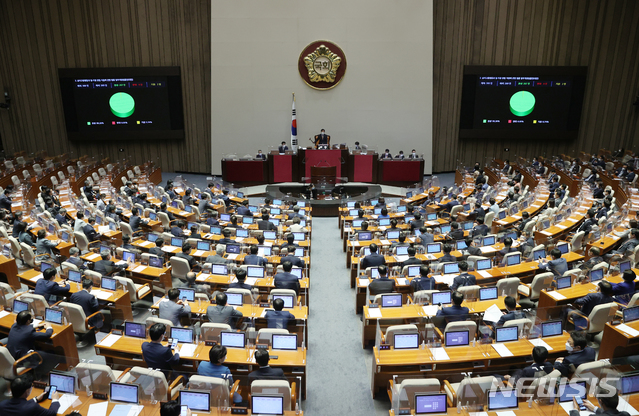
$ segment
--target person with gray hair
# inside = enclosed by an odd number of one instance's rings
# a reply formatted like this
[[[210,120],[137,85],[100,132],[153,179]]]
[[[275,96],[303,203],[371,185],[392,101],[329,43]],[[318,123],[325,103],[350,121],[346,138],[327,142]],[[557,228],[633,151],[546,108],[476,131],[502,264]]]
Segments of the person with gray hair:
[[[229,260],[223,257],[226,247],[224,244],[217,244],[215,249],[216,253],[215,255],[211,255],[206,258],[205,263],[218,264],[229,264],[230,262]]]
[[[99,253],[102,259],[95,263],[94,267],[94,271],[99,273],[103,275],[109,275],[115,271],[120,271],[124,268],[115,264],[111,259],[111,255],[108,250],[104,250]]]
[[[292,221],[293,221],[293,223],[290,227],[290,232],[306,232],[307,230],[306,228],[301,225],[301,219],[298,217],[294,217]]]
[[[80,249],[76,247],[71,247],[69,251],[70,256],[71,257],[67,258],[66,262],[70,263],[77,267],[81,270],[85,270],[87,268],[84,261],[79,257],[80,253]]]
[[[69,225],[69,224],[66,218],[66,213],[67,213],[66,209],[62,207],[58,211],[58,212],[55,216],[55,220],[57,221],[60,226],[65,225]]]

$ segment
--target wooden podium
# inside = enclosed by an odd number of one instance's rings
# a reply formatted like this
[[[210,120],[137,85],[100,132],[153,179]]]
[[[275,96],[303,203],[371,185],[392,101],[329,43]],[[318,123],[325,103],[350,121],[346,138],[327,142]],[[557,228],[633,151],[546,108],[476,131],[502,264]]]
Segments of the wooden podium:
[[[335,183],[337,175],[337,166],[311,166],[311,183],[318,183],[322,182],[329,183]]]

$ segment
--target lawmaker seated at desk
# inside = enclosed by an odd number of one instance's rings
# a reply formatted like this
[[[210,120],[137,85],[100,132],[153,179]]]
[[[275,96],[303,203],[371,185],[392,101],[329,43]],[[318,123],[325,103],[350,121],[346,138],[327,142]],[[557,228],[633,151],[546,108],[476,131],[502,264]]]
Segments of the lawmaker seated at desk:
[[[166,327],[163,323],[156,323],[149,328],[149,335],[151,339],[151,342],[144,342],[141,347],[144,360],[148,368],[157,369],[161,370],[166,374],[179,364],[180,358],[178,353],[173,353],[173,351],[170,344],[166,346],[162,345],[162,341],[165,339]]]
[[[595,406],[594,404],[587,399],[583,400],[583,404],[589,411],[593,412],[593,415],[612,416],[631,416],[627,411],[620,411],[616,408],[619,406],[619,397],[617,391],[611,396],[608,390],[599,387],[599,390],[596,397],[600,407]],[[574,409],[569,411],[569,416],[579,416],[582,414],[579,410],[579,405],[575,397],[573,397],[573,405]]]
[[[506,237],[503,242],[504,248],[498,251],[495,255],[496,262],[502,267],[506,265],[506,255],[510,253],[519,252],[518,248],[513,247],[513,239],[510,237]],[[561,258],[561,252],[560,255]]]
[[[374,296],[379,294],[390,293],[396,291],[395,281],[394,279],[390,279],[387,277],[388,269],[386,265],[381,265],[377,268],[379,277],[375,279],[368,285],[368,291],[370,296]]]
[[[586,334],[582,331],[573,331],[566,343],[566,349],[569,355],[565,357],[560,357],[555,360],[554,368],[561,372],[562,376],[566,377],[570,376],[575,369],[581,364],[595,361],[596,351],[592,348],[587,346],[587,339]]]
[[[159,304],[159,318],[169,320],[174,327],[181,327],[180,319],[181,317],[190,316],[191,312],[190,306],[182,300],[179,300],[180,290],[176,288],[171,288],[167,293],[167,299],[163,299]]]
[[[220,378],[228,380],[229,387],[232,391],[235,388],[232,374],[229,368],[223,365],[224,362],[227,356],[227,347],[217,344],[212,346],[209,352],[209,362],[203,361],[199,363],[197,371],[199,375]],[[237,404],[242,402],[242,396],[234,390],[233,395],[233,402]]]
[[[452,295],[452,306],[444,307],[440,304],[438,307],[437,317],[444,318],[444,325],[450,322],[463,321],[467,320],[469,316],[469,308],[462,306],[464,299],[464,295],[456,290]]]
[[[291,322],[295,322],[295,316],[288,311],[283,311],[284,306],[285,304],[284,300],[280,298],[273,299],[273,310],[266,310],[265,317],[267,321],[267,327],[269,328],[286,329]]]
[[[566,315],[570,321],[574,322],[575,329],[579,330],[588,328],[589,326],[588,317],[596,306],[615,302],[614,301],[612,284],[607,281],[603,280],[598,282],[597,291],[576,300],[573,304],[578,310],[572,308],[566,309]]]
[[[115,272],[120,272],[125,270],[127,266],[121,265],[116,265],[111,259],[111,255],[109,251],[105,250],[100,252],[101,260],[97,261],[94,265],[94,271],[103,275],[110,275]]]
[[[476,280],[475,276],[467,272],[469,266],[466,261],[462,261],[458,263],[458,267],[461,273],[455,277],[451,286],[451,290],[456,291],[460,287],[468,286],[472,286],[476,285]]]
[[[430,272],[430,267],[427,265],[420,265],[420,274],[411,280],[410,286],[413,291],[413,293],[424,290],[435,290],[436,286],[436,282],[435,279],[429,276]]]
[[[550,253],[552,260],[545,262],[541,258],[539,261],[539,269],[543,271],[548,271],[552,272],[555,278],[562,276],[568,269],[567,259],[562,258],[562,252],[557,248],[553,248]]]
[[[25,310],[18,313],[16,318],[16,322],[12,325],[8,335],[7,348],[15,360],[17,360],[27,355],[31,350],[35,350],[35,343],[38,341],[45,341],[50,339],[53,335],[53,329],[48,322],[41,322],[37,325],[33,326],[34,319],[29,311]],[[46,331],[41,332],[42,328]]]
[[[393,159],[392,153],[391,153],[389,149],[385,149],[384,154],[383,152],[380,156],[380,159]]]
[[[26,400],[32,394],[32,377],[29,375],[22,375],[12,380],[10,387],[12,396],[10,399],[0,402],[0,413],[4,416],[57,416],[60,405],[60,395],[56,390],[51,396],[51,403],[48,409],[43,407],[39,404],[48,398],[48,392],[44,392],[30,400]]]
[[[518,378],[527,378],[531,379],[545,376],[553,371],[553,364],[547,361],[548,355],[548,350],[543,346],[535,346],[532,350],[532,355],[534,363],[522,369],[516,370],[513,375],[505,375],[504,378],[510,386],[516,386]]]
[[[58,283],[54,281],[57,274],[57,269],[54,267],[50,267],[42,272],[43,277],[37,281],[34,292],[35,294],[43,296],[50,305],[56,302],[58,296],[67,296],[70,290],[70,286],[66,280]]]
[[[256,363],[259,365],[259,369],[252,372],[248,374],[249,386],[253,381],[260,380],[287,380],[282,369],[270,367],[269,364],[270,357],[268,351],[263,349],[256,350],[254,355]]]
[[[294,290],[297,295],[299,295],[300,287],[299,280],[297,276],[291,273],[293,265],[290,261],[284,261],[282,264],[283,271],[275,274],[274,279],[274,284],[275,288],[282,289],[290,289]]]
[[[209,322],[225,324],[229,325],[234,329],[243,318],[243,314],[227,304],[228,299],[226,294],[222,292],[216,294],[215,299],[216,304],[207,308],[206,313]]]

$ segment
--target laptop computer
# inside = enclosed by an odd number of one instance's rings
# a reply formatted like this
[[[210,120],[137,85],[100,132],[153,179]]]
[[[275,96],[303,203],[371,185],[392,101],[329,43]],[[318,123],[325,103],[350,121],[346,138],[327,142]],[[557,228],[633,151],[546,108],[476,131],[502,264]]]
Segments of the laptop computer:
[[[222,346],[236,348],[244,348],[245,344],[245,333],[239,332],[220,332],[220,343]]]
[[[546,258],[546,254],[545,249],[541,248],[543,249],[539,249],[532,252],[532,258],[533,260],[537,260],[541,259]]]
[[[489,259],[480,259],[482,260],[477,260],[475,264],[475,269],[478,271],[487,270],[492,268],[491,260]]]
[[[111,278],[102,276],[104,277],[101,277],[101,288],[107,290],[111,291],[115,291],[117,287],[117,283],[116,279]]]
[[[437,243],[433,244],[427,244],[426,250],[427,254],[431,254],[440,253],[441,251],[441,244]]]
[[[571,287],[572,281],[572,276],[564,276],[566,277],[561,277],[557,279],[557,289],[559,290]]]
[[[516,389],[507,390],[501,389],[496,390],[488,392],[488,411],[495,411],[501,409],[513,409],[518,408],[518,398],[516,393]]]
[[[297,334],[273,334],[272,337],[271,346],[273,350],[297,350]]]
[[[464,331],[460,331],[448,332],[445,335],[445,347],[460,346],[465,346],[469,345],[469,331],[468,330]]]
[[[381,306],[384,307],[402,307],[402,294],[383,294],[382,296],[381,294],[382,302]]]
[[[407,210],[407,206],[405,205],[401,205],[397,207],[397,212],[406,212]]]
[[[187,328],[171,327],[170,337],[177,340],[180,343],[193,343],[193,328]]]
[[[51,371],[49,374],[49,386],[55,386],[58,392],[74,394],[75,392],[76,380],[74,376]]]
[[[619,263],[619,269],[620,273],[622,273],[626,270],[630,269],[631,268],[631,264],[630,260],[628,260]]]
[[[260,394],[253,394],[251,397],[251,415],[284,415],[284,399],[282,395]]]
[[[459,267],[457,263],[445,263],[443,266],[443,274],[447,275],[450,274],[454,274],[459,273]]]
[[[269,218],[269,222],[270,222],[276,226],[279,226],[280,224],[280,220],[276,218]]]
[[[390,226],[390,218],[382,218],[380,219],[379,220],[379,226]]]
[[[82,279],[82,273],[78,271],[72,270],[68,270],[68,280],[77,283],[81,283]]]
[[[243,294],[241,293],[225,292],[227,297],[227,304],[233,306],[242,306],[243,304]]]
[[[48,269],[53,267],[54,266],[49,263],[45,262],[41,262],[40,265],[40,271],[43,272]]]
[[[558,320],[559,321],[550,321],[541,323],[541,333],[542,337],[546,337],[557,336],[562,334],[562,322]]]
[[[45,321],[60,325],[62,324],[63,316],[63,311],[55,309],[50,308],[46,308],[45,311],[45,315],[44,319]]]
[[[124,383],[110,382],[110,391],[109,400],[116,402],[121,402],[133,404],[137,404],[139,399],[139,394],[138,390],[139,386],[134,384],[128,384]]]
[[[449,225],[442,225],[440,228],[441,233],[444,234],[450,232],[452,227]]]
[[[149,256],[149,264],[147,264],[151,267],[159,268],[163,268],[163,261],[160,257],[154,256]]]
[[[132,252],[127,251],[123,251],[122,253],[123,261],[124,261],[128,263],[134,263],[136,258],[136,254]]]
[[[265,275],[265,271],[264,267],[254,266],[247,266],[247,277],[250,278],[263,278]]]
[[[604,270],[602,269],[595,269],[597,270],[592,270],[589,272],[590,282],[595,282],[603,279],[604,275]]]
[[[206,251],[210,251],[210,243],[205,241],[198,241],[197,244],[197,250]]]
[[[372,232],[371,232],[365,231],[367,232],[360,232],[356,235],[358,235],[358,240],[361,241],[368,241],[372,240]]]
[[[353,216],[354,217],[358,216],[358,214],[359,210],[357,209],[349,209],[349,216]]]
[[[295,303],[295,296],[291,295],[273,295],[273,300],[278,299],[282,299],[284,302],[284,308],[293,308]]]
[[[447,395],[444,393],[435,393],[425,394],[419,393],[415,395],[415,415],[438,414],[447,414]]]
[[[271,208],[270,210],[270,214],[273,215],[280,215],[281,213],[281,209],[279,208]]]
[[[569,251],[569,245],[566,243],[562,243],[564,244],[559,244],[555,247],[558,249],[559,249],[562,255],[565,254],[567,254]]]
[[[575,381],[571,380],[568,384],[560,384],[557,389],[560,403],[565,402],[572,401],[574,396],[578,396],[585,400],[587,395],[586,381]]]
[[[482,246],[491,246],[495,244],[495,236],[487,236],[482,239]]]
[[[431,295],[432,303],[433,305],[437,305],[441,304],[443,305],[452,303],[452,296],[451,291],[442,291],[440,292],[433,292]]]
[[[184,239],[177,237],[172,237],[171,240],[171,246],[180,247],[182,247]]]
[[[210,393],[208,392],[188,390],[180,390],[179,393],[179,399],[180,405],[186,406],[192,411],[201,411],[207,413],[210,411]]]
[[[14,300],[13,303],[13,311],[17,314],[20,312],[24,311],[29,310],[29,304],[26,302],[18,300]]]
[[[407,274],[409,277],[413,277],[421,275],[420,274],[420,270],[421,266],[415,265],[417,266],[409,266],[407,270]]]
[[[277,238],[276,233],[275,231],[264,231],[263,234],[265,240],[274,240]]]
[[[221,227],[215,226],[211,226],[209,230],[209,234],[216,235],[220,235],[221,233]]]
[[[639,306],[637,306],[633,307],[627,308],[623,310],[623,322],[626,323],[638,320],[639,318]]]
[[[399,256],[407,256],[408,254],[408,247],[406,246],[400,246],[396,247],[396,255]]]
[[[195,289],[183,288],[179,288],[179,299],[181,300],[185,300],[191,302],[195,301]]]
[[[297,267],[293,267],[291,270],[291,274],[295,275],[298,279],[302,279],[303,277],[303,273],[302,269]]]
[[[516,341],[518,340],[518,330],[519,330],[518,326],[511,326],[507,327],[499,327],[495,329],[495,339],[497,343]]]
[[[394,349],[417,349],[419,346],[419,333],[394,333]]]
[[[241,238],[245,238],[249,237],[249,230],[245,229],[238,229],[240,228],[236,229],[236,237]]]
[[[245,216],[242,219],[242,224],[253,224],[254,219],[253,217]]]
[[[459,251],[467,249],[468,247],[465,240],[459,240],[461,241],[456,241],[456,249]]]
[[[224,214],[220,214],[220,221],[226,222],[230,222],[231,215],[226,213]]]
[[[219,264],[213,264],[211,267],[211,274],[218,275],[228,275],[228,269],[227,265]]]
[[[620,386],[621,394],[624,395],[633,394],[639,392],[639,375],[631,375],[629,376],[622,376],[620,380]]]
[[[437,219],[437,214],[435,213],[428,213],[426,216],[426,220],[429,221],[436,221]]]
[[[388,230],[386,233],[386,239],[390,240],[397,239],[399,238],[400,234],[400,230]]]
[[[519,254],[514,254],[510,256],[507,257],[507,266],[511,266],[520,264],[521,262],[521,254],[517,253]]]
[[[258,251],[257,255],[263,257],[267,257],[272,255],[272,247],[264,245],[259,245],[258,247]]]
[[[145,324],[132,322],[125,322],[124,335],[137,338],[142,338],[142,339],[146,338],[146,329]]]
[[[147,238],[148,241],[155,243],[155,242],[159,236],[158,234],[152,233],[148,233]]]
[[[482,301],[490,300],[494,300],[498,298],[498,292],[497,287],[490,287],[486,288],[480,288],[479,293],[479,300]]]
[[[357,228],[361,227],[361,225],[364,220],[353,220],[352,222],[352,226],[353,228]]]

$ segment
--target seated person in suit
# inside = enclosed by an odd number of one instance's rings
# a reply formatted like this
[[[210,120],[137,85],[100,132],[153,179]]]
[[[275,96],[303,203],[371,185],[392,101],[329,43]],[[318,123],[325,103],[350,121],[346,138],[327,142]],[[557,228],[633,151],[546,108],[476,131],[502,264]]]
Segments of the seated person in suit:
[[[300,212],[300,207],[296,205],[292,208],[294,213],[288,214],[288,220],[292,220],[293,218],[298,217],[301,219],[306,219],[305,215],[301,213]]]
[[[219,244],[219,243],[215,246],[215,250],[216,254],[215,255],[211,255],[206,258],[205,263],[218,264],[229,264],[231,261],[225,258],[224,259],[225,248],[226,248],[225,244]]]
[[[616,300],[621,303],[626,304],[630,301],[630,299],[635,292],[635,284],[636,274],[632,269],[628,269],[623,272],[622,279],[623,277],[623,282],[617,283],[612,284],[612,290]]]
[[[379,197],[378,200],[377,204],[373,207],[376,208],[386,208],[385,198],[383,197]]]
[[[442,248],[444,255],[440,258],[437,260],[441,263],[452,262],[456,262],[457,258],[451,254],[453,247],[451,244],[444,244]]]
[[[405,260],[402,264],[402,268],[411,265],[421,265],[422,261],[421,260],[416,258],[415,255],[416,255],[416,251],[415,247],[408,247],[407,251],[408,255],[409,258]]]
[[[284,154],[287,150],[289,150],[288,146],[287,146],[285,141],[282,141],[280,146],[278,147],[278,151],[280,154]]]
[[[277,231],[278,229],[276,225],[269,221],[269,216],[268,212],[263,211],[261,216],[261,220],[257,220],[258,230],[268,231],[269,230],[273,231]],[[298,220],[299,222],[299,217]]]
[[[374,296],[375,295],[386,293],[390,293],[395,291],[395,279],[389,279],[387,275],[388,273],[388,269],[386,265],[379,265],[378,268],[379,277],[371,282],[368,287],[370,295]]]
[[[595,350],[587,346],[587,341],[586,334],[582,331],[573,331],[566,343],[566,349],[569,355],[565,357],[560,357],[555,360],[554,369],[559,370],[564,377],[568,377],[572,372],[570,367],[571,363],[575,369],[581,364],[595,361],[596,354]]]
[[[361,259],[360,268],[362,271],[369,267],[373,267],[386,264],[384,256],[378,254],[378,248],[377,244],[373,243],[369,246],[371,254]]]
[[[392,154],[391,154],[389,149],[385,149],[384,153],[381,154],[380,159],[391,159],[393,158]]]
[[[269,366],[269,355],[268,350],[260,349],[256,350],[254,355],[256,363],[259,365],[259,369],[249,373],[248,377],[249,385],[256,380],[287,380],[282,369],[278,368],[273,368]]]
[[[420,229],[423,225],[424,227],[424,222],[420,213],[419,212],[415,212],[414,214],[414,218],[415,219],[410,222],[410,228],[412,233],[416,229]]]
[[[18,240],[20,243],[24,243],[32,247],[36,246],[35,245],[35,244],[32,237],[28,231],[28,224],[25,222],[20,222],[19,225],[18,232],[19,230]]]
[[[222,292],[218,292],[215,298],[215,305],[209,306],[206,311],[206,314],[209,322],[227,324],[234,328],[236,327],[238,323],[242,320],[243,316],[242,312],[238,311],[231,306],[227,306],[227,295]]]
[[[57,274],[55,266],[47,269],[42,273],[43,277],[36,282],[34,293],[43,296],[50,304],[55,303],[57,295],[64,296],[68,294],[70,290],[70,285],[65,281],[58,283],[54,281]]]
[[[210,198],[209,194],[205,193],[201,193],[201,198],[198,204],[198,209],[202,215],[203,215],[208,212],[210,214],[214,212],[218,212],[215,209],[214,205],[210,202]]]
[[[247,199],[243,200],[241,204],[237,207],[236,212],[237,215],[248,216],[252,217],[253,215],[249,208],[248,209],[249,202]]]
[[[446,212],[450,213],[452,208],[457,205],[460,205],[460,203],[457,198],[458,198],[456,194],[453,194],[450,200],[450,201],[445,204],[436,204]]]
[[[424,227],[419,228],[420,232],[420,236],[418,238],[419,244],[423,247],[427,246],[426,245],[434,242],[434,237],[432,228]]]
[[[598,402],[601,407],[597,407],[588,399],[583,400],[583,404],[589,412],[594,412],[590,415],[620,416],[630,416],[629,412],[625,410],[618,410],[619,402],[619,397],[618,392],[614,391],[614,395],[610,395],[609,390],[600,387],[598,390],[597,397]],[[573,410],[570,409],[569,416],[579,416],[582,412],[578,410],[579,406],[575,398],[573,396]]]
[[[525,312],[518,311],[516,310],[517,302],[515,298],[511,296],[506,296],[504,300],[505,307],[506,305],[507,312],[502,315],[499,320],[496,324],[497,327],[501,327],[508,321],[518,319],[522,319],[526,318]]]
[[[88,220],[88,224],[84,226],[82,230],[86,237],[89,242],[98,241],[101,239],[101,235],[97,232],[94,230],[95,218],[93,217],[89,217]]]
[[[401,160],[405,159],[405,156],[403,150],[400,150],[398,154],[396,156],[395,154],[395,159],[397,159]]]
[[[464,232],[460,227],[458,222],[453,221],[451,224],[451,230],[448,234],[446,239],[450,241],[451,240],[455,241],[459,240],[464,239]]]
[[[212,226],[219,225],[218,216],[218,211],[214,210],[212,211],[210,211],[209,214],[208,218],[206,219],[206,223],[207,225]]]
[[[423,290],[435,290],[436,286],[435,279],[429,276],[430,272],[430,268],[426,265],[422,265],[420,268],[420,274],[412,279],[410,285],[413,292],[417,292]]]
[[[634,250],[637,245],[639,245],[639,229],[632,229],[630,232],[630,239],[626,241],[617,249],[612,251],[603,257],[608,261],[615,255],[622,256],[626,255]]]
[[[193,225],[190,230],[190,233],[189,238],[197,239],[201,240],[202,238],[202,237],[199,233],[199,228],[197,225]]]
[[[288,233],[286,236],[286,238],[287,242],[281,245],[281,248],[295,248],[293,249],[299,248],[299,244],[295,243],[294,235],[292,233]]]
[[[159,369],[166,373],[173,369],[180,361],[179,354],[172,351],[171,345],[164,346],[161,344],[165,337],[166,329],[166,325],[162,323],[156,323],[149,328],[149,336],[152,342],[144,342],[141,347],[143,358],[148,368]]]
[[[234,384],[233,377],[228,367],[223,365],[227,355],[227,347],[217,344],[212,346],[209,352],[209,361],[201,361],[198,366],[198,374],[204,376],[220,378],[227,380],[230,389]],[[240,403],[242,400],[241,394],[234,392],[233,399],[233,403]]]
[[[229,289],[241,289],[252,290],[253,288],[252,286],[246,283],[245,282],[247,273],[245,269],[239,268],[235,271],[235,277],[236,275],[237,282],[236,282],[229,284]]]
[[[229,229],[224,229],[222,230],[222,234],[223,238],[218,241],[218,244],[224,244],[222,245],[230,244],[234,244],[235,242],[234,240],[230,238],[232,233],[233,232]]]
[[[524,231],[524,230],[527,224],[532,220],[528,211],[523,211],[522,215],[522,219],[518,227],[517,228],[520,234],[521,233]]]
[[[379,216],[378,214],[378,219],[381,219],[390,218],[389,213],[388,215],[388,210],[386,206],[385,206],[383,207],[382,207]]]
[[[265,266],[267,262],[267,261],[264,257],[258,256],[258,253],[259,249],[257,245],[252,245],[250,248],[250,254],[246,255],[244,259],[244,264],[246,265]]]
[[[406,240],[409,234],[407,232],[403,231],[399,234],[398,240],[397,242],[393,241],[391,245],[391,249],[393,249],[397,247],[406,247],[410,246],[410,243],[407,243]],[[363,222],[362,225],[364,224]]]
[[[182,247],[182,252],[180,253],[175,254],[175,257],[182,258],[188,261],[189,265],[189,266],[192,270],[195,266],[199,264],[197,260],[192,256],[189,253],[191,252],[192,248],[190,244],[191,243],[185,242]]]
[[[71,247],[69,250],[69,256],[66,261],[74,265],[80,269],[80,270],[84,270],[87,268],[83,260],[79,257],[80,251],[77,247]]]
[[[474,226],[471,232],[471,237],[483,236],[487,235],[490,231],[487,225],[484,224],[484,218],[482,215],[481,217],[477,217],[475,221],[477,225]]]
[[[46,232],[43,228],[37,231],[36,250],[37,255],[47,254],[50,258],[54,258],[54,254],[52,250],[56,247],[60,240],[48,240],[46,237]]]
[[[60,226],[65,225],[69,225],[68,221],[66,217],[67,210],[64,208],[60,208],[55,216],[55,220],[57,220]]]
[[[455,277],[451,286],[451,290],[456,291],[459,287],[476,285],[476,279],[474,275],[467,273],[468,268],[468,264],[466,261],[462,261],[458,263],[458,265],[461,274]]]
[[[290,225],[289,230],[291,232],[308,232],[307,228],[302,226],[301,223],[301,219],[298,217],[294,217],[292,221],[294,223]],[[277,227],[275,227],[276,231]],[[270,224],[273,225],[275,224]]]
[[[132,214],[129,220],[129,224],[133,232],[138,231],[140,228],[142,224],[147,224],[147,221],[143,220],[139,215],[139,211],[137,207],[133,207],[131,210],[131,214]]]
[[[512,248],[513,242],[512,238],[508,237],[506,238],[505,238],[503,243],[505,247],[496,253],[496,258],[500,265],[500,266],[504,266],[505,264],[505,256],[510,253],[516,252],[520,251],[517,248],[513,247]]]
[[[186,224],[181,220],[177,220],[171,228],[171,234],[177,237],[184,237],[184,231],[186,228]]]
[[[280,263],[282,264],[285,262],[291,262],[292,265],[296,267],[303,268],[305,267],[305,263],[303,259],[299,257],[295,256],[295,250],[286,248],[282,248],[280,251],[281,256]]]
[[[291,272],[293,266],[290,261],[285,261],[281,263],[283,271],[275,274],[274,279],[274,284],[275,288],[284,289],[290,289],[294,290],[297,295],[299,295],[300,286],[298,278],[294,275]]]
[[[579,312],[571,308],[565,310],[568,315],[572,314],[574,323],[576,329],[585,329],[587,326],[587,321],[583,317],[588,317],[594,308],[599,305],[614,302],[613,295],[613,288],[610,282],[603,280],[598,283],[597,291],[589,294],[574,301],[573,305],[579,309]]]
[[[577,232],[583,231],[587,237],[591,230],[593,225],[597,225],[596,214],[596,210],[591,208],[587,211],[586,218],[582,224],[581,224],[577,230]]]
[[[560,250],[556,248],[553,248],[550,253],[552,260],[547,262],[543,262],[543,260],[540,260],[539,269],[545,271],[549,271],[553,273],[555,277],[559,277],[563,275],[568,269],[566,258],[562,258],[562,254]]]
[[[82,282],[82,290],[75,293],[70,296],[69,301],[83,308],[85,318],[89,318],[93,314],[101,310],[101,308],[96,297],[90,293],[93,286],[92,280],[88,279],[84,279]],[[103,326],[105,320],[101,317],[97,316],[90,319],[89,324],[99,328]]]
[[[597,247],[591,247],[589,250],[589,259],[583,263],[579,267],[580,269],[589,271],[590,270],[599,263],[604,262],[603,258],[601,256],[601,250]]]
[[[23,357],[30,351],[36,349],[35,344],[38,341],[44,341],[50,339],[53,334],[53,330],[50,324],[45,321],[41,322],[35,327],[32,325],[34,320],[30,312],[26,310],[18,313],[15,323],[11,326],[6,347],[9,351],[15,360]],[[44,328],[45,332],[40,331]]]
[[[469,315],[469,308],[461,306],[463,302],[464,298],[463,294],[459,292],[455,291],[452,295],[452,306],[447,307],[443,307],[440,305],[436,316],[445,318],[445,323],[459,321],[464,321],[468,319]]]
[[[164,299],[159,304],[159,318],[171,321],[172,325],[176,327],[181,327],[180,318],[184,316],[190,316],[191,312],[190,306],[185,302],[179,299],[180,290],[176,288],[172,288],[168,290],[167,295],[168,300]]]
[[[255,158],[259,160],[266,160],[266,155],[262,153],[262,150],[260,149],[258,149],[258,152]]]
[[[131,239],[129,236],[125,235],[122,238],[123,243],[122,247],[123,249],[133,251],[133,250],[137,251],[138,249],[137,247],[131,244],[130,243]]]
[[[273,300],[273,310],[267,310],[265,316],[267,322],[268,328],[273,328],[286,329],[289,323],[295,321],[295,316],[288,311],[283,311],[284,305],[284,300],[278,298]]]
[[[230,220],[230,224],[227,224],[226,227],[231,228],[242,228],[240,224],[239,226],[237,222],[238,220],[238,219],[236,215],[231,215]]]
[[[512,387],[517,384],[517,380],[521,378],[535,378],[549,374],[553,371],[553,365],[547,361],[548,355],[548,350],[543,346],[535,346],[532,350],[532,355],[534,363],[522,369],[516,371],[512,376],[508,375],[504,376],[504,377]]]
[[[411,159],[419,159],[419,155],[417,154],[416,149],[412,149],[411,154],[409,154],[408,158]]]
[[[58,410],[60,406],[60,393],[56,391],[52,394],[51,401],[47,409],[38,404],[48,399],[48,393],[44,392],[30,400],[27,400],[32,392],[32,385],[33,379],[28,373],[15,378],[11,381],[10,388],[12,397],[0,403],[0,413],[4,416],[57,416]]]
[[[158,237],[155,242],[155,246],[148,250],[150,254],[163,258],[164,258],[164,253],[162,250],[162,248],[164,244],[164,240],[162,237]]]
[[[97,261],[94,265],[94,271],[103,275],[109,275],[114,272],[119,272],[125,269],[125,266],[119,266],[114,263],[111,259],[111,255],[109,251],[105,250],[100,252],[101,260]]]
[[[483,256],[483,254],[480,248],[475,246],[474,239],[471,237],[467,237],[465,240],[467,247],[466,251],[468,251],[468,254],[472,256]]]

